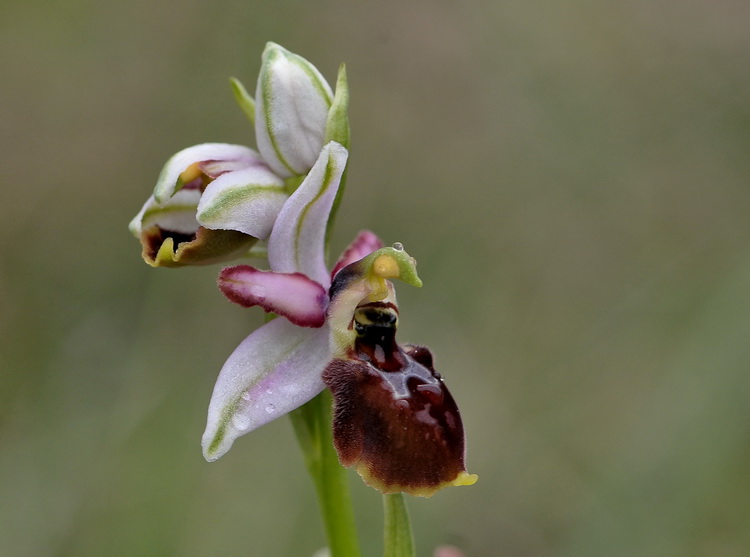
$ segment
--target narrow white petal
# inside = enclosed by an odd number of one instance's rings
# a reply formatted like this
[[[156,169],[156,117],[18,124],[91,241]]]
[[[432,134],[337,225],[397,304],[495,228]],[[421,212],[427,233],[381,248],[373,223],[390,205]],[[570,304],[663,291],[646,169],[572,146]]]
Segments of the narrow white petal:
[[[328,289],[331,281],[325,262],[325,235],[330,213],[348,157],[348,151],[337,143],[331,142],[323,148],[317,161],[303,182],[285,204],[278,216],[268,243],[268,257],[272,271],[286,273],[301,272]]]

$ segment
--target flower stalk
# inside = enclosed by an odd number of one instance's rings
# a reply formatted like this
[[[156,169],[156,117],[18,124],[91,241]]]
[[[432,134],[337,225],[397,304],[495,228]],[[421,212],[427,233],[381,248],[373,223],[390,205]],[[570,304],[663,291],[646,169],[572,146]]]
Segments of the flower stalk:
[[[295,433],[303,453],[307,469],[313,481],[321,512],[331,557],[360,557],[360,551],[346,470],[340,464],[333,445],[331,425],[331,396],[327,390],[290,414]]]
[[[384,518],[384,557],[415,557],[416,553],[414,539],[411,527],[408,510],[402,493],[383,494]]]

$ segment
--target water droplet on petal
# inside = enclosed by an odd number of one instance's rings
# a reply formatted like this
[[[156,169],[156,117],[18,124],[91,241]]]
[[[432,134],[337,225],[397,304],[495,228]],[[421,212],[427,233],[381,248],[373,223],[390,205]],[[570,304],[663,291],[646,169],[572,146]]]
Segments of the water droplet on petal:
[[[403,245],[399,242],[395,242],[392,247],[396,250],[399,251],[403,251],[404,249]]]
[[[242,431],[249,429],[251,424],[251,420],[250,417],[242,414],[235,414],[232,419],[232,422],[235,428]]]
[[[276,408],[275,405],[268,403],[265,409],[265,411],[269,414],[270,414],[274,412]]]
[[[246,391],[241,394],[243,400],[247,401],[251,400],[252,396],[251,395],[248,391]]]

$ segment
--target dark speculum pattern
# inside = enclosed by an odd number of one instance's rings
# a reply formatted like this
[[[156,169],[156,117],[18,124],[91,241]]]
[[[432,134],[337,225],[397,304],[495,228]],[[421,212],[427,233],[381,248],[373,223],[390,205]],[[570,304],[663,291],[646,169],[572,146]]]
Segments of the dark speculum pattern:
[[[337,273],[329,290],[329,298],[334,299],[338,294],[340,292],[344,290],[353,282],[360,279],[362,275],[362,265],[361,261],[357,261],[343,268]]]
[[[379,302],[358,308],[355,314],[355,325],[358,336],[348,358],[334,360],[324,372],[323,379],[334,395],[334,440],[341,462],[346,466],[355,466],[368,484],[386,493],[399,491],[428,496],[453,481],[464,471],[464,437],[462,423],[456,404],[442,380],[432,367],[432,356],[427,348],[416,346],[399,347],[395,339],[398,314],[393,304]]]

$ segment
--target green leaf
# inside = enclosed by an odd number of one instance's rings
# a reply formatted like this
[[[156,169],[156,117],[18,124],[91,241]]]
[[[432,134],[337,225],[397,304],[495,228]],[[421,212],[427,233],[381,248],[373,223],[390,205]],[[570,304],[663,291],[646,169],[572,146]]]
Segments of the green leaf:
[[[334,97],[327,117],[324,142],[326,144],[331,141],[335,141],[347,148],[349,147],[350,133],[348,114],[349,94],[345,64],[342,64],[339,69]]]
[[[249,119],[253,126],[255,122],[255,101],[248,93],[244,86],[238,79],[231,77],[230,79],[230,83],[236,101],[245,114]]]
[[[327,116],[324,145],[331,141],[335,141],[348,149],[350,142],[350,128],[348,116],[349,92],[345,65],[341,64],[339,69],[334,97]],[[345,169],[334,201],[329,219],[326,235],[326,249],[330,241],[330,236],[345,189],[347,174],[347,170]]]

